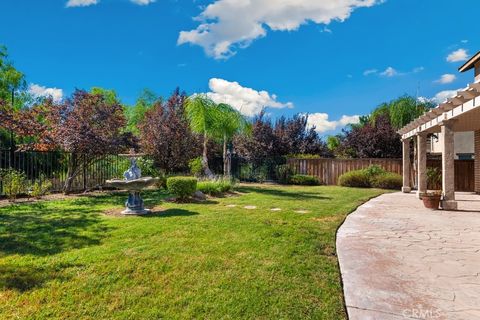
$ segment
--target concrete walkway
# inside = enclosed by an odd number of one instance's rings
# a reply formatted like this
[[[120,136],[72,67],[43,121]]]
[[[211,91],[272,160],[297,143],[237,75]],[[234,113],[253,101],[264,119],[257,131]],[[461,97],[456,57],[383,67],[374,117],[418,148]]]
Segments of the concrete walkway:
[[[344,286],[345,299],[350,320],[388,319],[480,319],[480,196],[464,194],[458,195],[460,212],[426,210],[414,194],[395,193],[383,195],[364,204],[348,217],[337,233],[337,249]]]

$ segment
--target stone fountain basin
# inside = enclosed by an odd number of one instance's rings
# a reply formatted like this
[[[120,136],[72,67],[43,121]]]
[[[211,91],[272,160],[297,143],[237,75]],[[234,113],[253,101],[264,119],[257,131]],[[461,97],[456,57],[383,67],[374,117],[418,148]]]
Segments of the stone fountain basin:
[[[116,188],[131,191],[140,191],[149,187],[153,185],[159,181],[159,179],[158,178],[146,177],[141,177],[143,178],[133,180],[115,179],[105,181],[107,185]]]

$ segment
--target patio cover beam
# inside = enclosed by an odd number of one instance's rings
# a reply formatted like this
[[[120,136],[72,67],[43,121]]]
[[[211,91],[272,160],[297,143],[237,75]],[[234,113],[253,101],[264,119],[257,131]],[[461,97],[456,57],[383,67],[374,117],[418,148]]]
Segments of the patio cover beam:
[[[445,121],[458,118],[467,112],[480,107],[480,83],[469,84],[467,88],[459,91],[455,97],[449,99],[445,102],[436,107],[407,125],[397,132],[402,135],[402,139],[408,139],[422,132],[434,129],[440,129],[440,125]]]

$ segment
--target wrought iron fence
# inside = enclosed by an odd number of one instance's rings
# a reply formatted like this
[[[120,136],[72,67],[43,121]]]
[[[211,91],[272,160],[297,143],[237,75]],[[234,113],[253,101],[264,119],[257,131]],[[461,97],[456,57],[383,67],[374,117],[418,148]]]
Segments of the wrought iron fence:
[[[66,180],[68,172],[68,163],[72,154],[63,152],[40,152],[36,151],[18,152],[13,152],[10,150],[0,149],[0,169],[13,169],[24,172],[29,182],[33,183],[34,181],[43,177],[52,182],[52,191],[56,192],[62,190]],[[80,172],[73,181],[73,191],[80,191],[97,188],[103,185],[106,180],[116,177],[120,177],[124,171],[128,166],[128,160],[115,155],[104,156],[99,157],[92,162],[92,164],[86,167],[82,167]],[[3,187],[0,180],[0,195],[3,195]]]

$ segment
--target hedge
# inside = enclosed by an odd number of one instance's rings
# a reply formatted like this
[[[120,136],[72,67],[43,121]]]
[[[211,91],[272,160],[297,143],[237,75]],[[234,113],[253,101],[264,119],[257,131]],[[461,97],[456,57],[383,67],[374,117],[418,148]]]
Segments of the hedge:
[[[197,188],[197,179],[193,177],[188,177],[176,176],[174,177],[169,177],[167,180],[167,188],[169,192],[177,197],[181,200],[184,200],[193,195]]]

